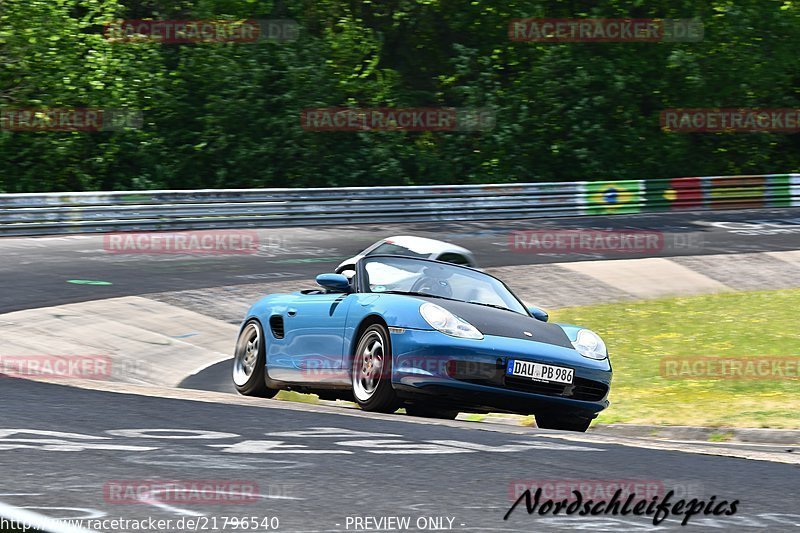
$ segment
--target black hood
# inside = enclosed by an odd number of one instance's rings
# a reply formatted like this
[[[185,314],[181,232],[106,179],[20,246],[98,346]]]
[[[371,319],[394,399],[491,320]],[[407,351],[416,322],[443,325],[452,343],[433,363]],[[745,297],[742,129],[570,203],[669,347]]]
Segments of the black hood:
[[[564,330],[557,325],[546,323],[532,317],[508,310],[440,298],[416,296],[413,297],[438,305],[465,320],[474,326],[485,335],[489,335],[534,341],[570,348],[574,348]],[[528,336],[523,332],[529,332],[533,336]]]

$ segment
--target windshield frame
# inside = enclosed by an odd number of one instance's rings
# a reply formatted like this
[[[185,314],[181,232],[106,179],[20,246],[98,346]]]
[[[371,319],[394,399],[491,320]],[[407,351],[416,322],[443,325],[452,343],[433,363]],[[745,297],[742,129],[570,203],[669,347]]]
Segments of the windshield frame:
[[[377,259],[382,259],[391,260],[396,259],[414,261],[437,264],[458,269],[466,270],[474,274],[478,274],[492,279],[499,283],[512,297],[520,306],[524,310],[524,314],[509,308],[508,311],[525,316],[532,317],[527,305],[511,290],[505,282],[498,278],[481,270],[466,265],[462,265],[431,259],[406,256],[380,254],[365,256],[359,259],[356,264],[357,292],[367,294],[386,294],[381,292],[372,292],[367,282],[368,277],[365,267],[365,262]],[[452,300],[480,306],[483,304],[457,299]],[[392,294],[405,294],[401,292],[396,292]],[[411,297],[415,297],[417,295],[407,294]]]

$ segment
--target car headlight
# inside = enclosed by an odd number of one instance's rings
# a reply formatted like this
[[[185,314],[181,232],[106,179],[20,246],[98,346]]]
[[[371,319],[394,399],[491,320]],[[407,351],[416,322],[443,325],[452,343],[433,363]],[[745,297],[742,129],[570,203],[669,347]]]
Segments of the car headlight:
[[[593,359],[600,360],[607,358],[607,349],[602,339],[597,334],[590,330],[586,329],[580,329],[577,334],[576,341],[572,342],[574,347],[582,356]]]
[[[420,307],[420,312],[425,321],[436,330],[451,336],[462,338],[475,339],[483,339],[483,334],[474,326],[445,309],[433,303],[423,303]]]

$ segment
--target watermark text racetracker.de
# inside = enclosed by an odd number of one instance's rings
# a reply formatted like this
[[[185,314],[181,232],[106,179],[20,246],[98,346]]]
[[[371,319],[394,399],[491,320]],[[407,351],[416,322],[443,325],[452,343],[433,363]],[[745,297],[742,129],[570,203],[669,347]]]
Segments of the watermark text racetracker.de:
[[[259,486],[257,482],[245,480],[222,480],[208,479],[186,480],[121,479],[107,481],[103,486],[104,499],[107,503],[116,504],[128,504],[151,503],[217,505],[254,503],[259,500]]]
[[[349,132],[390,131],[432,131],[436,132],[459,131],[487,131],[493,129],[496,121],[494,111],[489,108],[314,108],[301,111],[301,126],[305,131],[322,132],[342,131]]]
[[[562,19],[538,18],[527,18],[525,19],[512,19],[509,24],[508,35],[510,40],[522,42],[559,43],[604,42],[696,42],[703,40],[704,32],[703,23],[696,19],[610,19],[596,18]]]
[[[117,43],[129,43],[152,42],[163,44],[203,44],[228,42],[235,43],[254,43],[260,41],[285,42],[297,40],[300,26],[295,20],[281,19],[208,20],[153,20],[131,19],[118,21],[105,26],[104,35],[107,40]]]
[[[100,518],[66,519],[52,521],[54,526],[65,525],[93,531],[150,531],[154,532],[177,531],[207,531],[211,532],[228,531],[275,531],[280,529],[280,519],[275,516],[221,515],[217,516],[186,516],[178,518],[156,518],[151,516],[144,518],[125,518],[121,517],[113,518],[106,517]]]
[[[0,375],[12,378],[22,378],[35,379],[39,378],[56,379],[62,379],[95,380],[99,381],[141,379],[151,377],[151,365],[145,361],[126,359],[115,360],[107,355],[75,354],[0,354]]]
[[[800,380],[800,357],[754,357],[721,356],[717,357],[703,356],[666,356],[661,358],[660,365],[661,377],[668,379],[741,380],[767,379],[765,380]]]
[[[663,131],[679,133],[700,132],[710,133],[731,132],[772,132],[795,133],[800,132],[800,108],[761,109],[751,108],[678,108],[663,110],[660,115],[660,125]]]
[[[705,490],[702,482],[694,480],[644,479],[555,479],[539,478],[514,480],[509,483],[509,497],[512,502],[517,500],[527,490],[534,492],[538,489],[542,489],[542,497],[548,499],[574,501],[576,497],[574,492],[578,491],[585,498],[590,498],[598,501],[610,499],[617,490],[622,490],[621,497],[626,498],[631,494],[636,494],[645,499],[650,499],[656,496],[663,496],[671,490],[677,498],[701,497]]]
[[[115,254],[217,254],[221,255],[254,254],[258,252],[260,244],[258,232],[253,230],[214,230],[210,231],[124,233],[113,233],[104,235],[103,239],[105,252]]]
[[[694,233],[684,233],[666,234],[660,231],[615,229],[609,230],[555,228],[537,230],[519,230],[510,232],[508,236],[508,247],[512,252],[538,254],[567,253],[617,253],[656,254],[665,250],[674,251],[696,251],[702,248],[704,243],[702,236]]]
[[[83,108],[35,109],[16,109],[2,108],[0,112],[0,131],[17,132],[94,132],[117,131],[128,129],[140,129],[143,124],[142,112],[138,110],[122,109]]]
[[[403,355],[396,358],[391,366],[381,365],[370,366],[373,379],[390,379],[394,376],[403,375],[428,375],[449,376],[457,379],[467,377],[492,379],[496,374],[496,367],[494,363],[490,364],[469,360],[445,354],[433,354],[429,355]],[[307,379],[323,381],[327,379],[334,381],[341,379],[344,373],[349,370],[341,365],[341,356],[336,354],[320,355],[306,362],[300,372]],[[389,328],[392,333],[404,331],[403,328],[393,328]]]

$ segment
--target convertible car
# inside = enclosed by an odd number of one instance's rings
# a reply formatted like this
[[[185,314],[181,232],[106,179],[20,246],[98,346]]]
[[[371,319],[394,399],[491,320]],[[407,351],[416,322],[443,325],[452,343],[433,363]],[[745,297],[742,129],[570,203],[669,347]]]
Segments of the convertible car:
[[[280,389],[319,394],[320,398],[354,400],[364,411],[393,412],[403,406],[410,415],[453,419],[459,412],[505,412],[534,415],[540,428],[585,431],[600,411],[607,407],[612,372],[605,345],[596,333],[578,326],[547,323],[548,315],[539,308],[526,307],[503,282],[483,272],[464,266],[429,259],[384,255],[369,255],[357,260],[354,277],[333,273],[316,276],[320,289],[266,296],[251,307],[243,321],[235,350],[232,380],[240,394],[273,397]]]
[[[444,241],[414,236],[396,236],[383,239],[371,245],[355,256],[342,262],[334,272],[346,274],[353,272],[357,261],[365,256],[376,255],[395,255],[433,259],[446,262],[476,267],[475,257],[472,252],[464,248]]]

